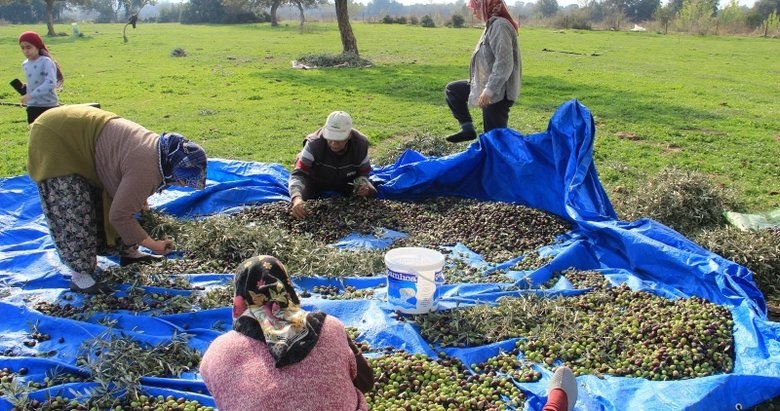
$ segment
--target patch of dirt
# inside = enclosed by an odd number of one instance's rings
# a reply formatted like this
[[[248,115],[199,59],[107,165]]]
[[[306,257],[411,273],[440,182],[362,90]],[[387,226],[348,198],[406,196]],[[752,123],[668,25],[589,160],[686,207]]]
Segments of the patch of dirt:
[[[625,139],[632,141],[641,141],[642,139],[640,136],[635,133],[631,132],[624,132],[620,131],[622,132],[617,132],[616,135],[618,138]]]
[[[665,145],[664,152],[667,153],[677,153],[682,151],[681,147],[676,144],[670,143]]]

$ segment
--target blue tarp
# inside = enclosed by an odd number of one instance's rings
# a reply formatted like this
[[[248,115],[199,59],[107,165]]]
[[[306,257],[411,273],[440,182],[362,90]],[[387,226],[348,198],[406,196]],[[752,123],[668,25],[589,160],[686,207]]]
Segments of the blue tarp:
[[[751,406],[780,395],[780,324],[767,320],[765,302],[748,269],[704,249],[665,226],[648,218],[629,222],[619,221],[600,183],[592,157],[595,129],[592,116],[586,108],[574,99],[559,106],[546,131],[525,136],[509,129],[494,130],[481,136],[463,152],[440,158],[428,158],[410,149],[395,164],[376,169],[373,174],[381,198],[410,200],[448,195],[521,204],[548,211],[569,220],[574,225],[561,244],[539,250],[554,257],[550,264],[533,272],[509,272],[515,278],[529,277],[538,285],[568,267],[600,271],[614,283],[623,283],[670,298],[698,296],[728,308],[734,318],[735,360],[733,373],[678,381],[657,382],[638,378],[581,376],[577,410],[679,409],[724,410]],[[67,292],[67,271],[59,261],[41,212],[36,188],[27,175],[0,179],[0,281],[4,286],[0,306],[0,353],[13,349],[17,356],[0,358],[0,368],[28,367],[27,379],[41,382],[46,373],[56,368],[79,371],[75,360],[79,344],[105,331],[97,316],[84,322],[46,316],[30,308],[29,301],[54,301]],[[286,185],[288,170],[280,165],[213,159],[209,161],[208,186],[204,191],[171,190],[151,198],[152,207],[180,217],[193,217],[230,212],[247,205],[288,199]],[[361,330],[364,339],[374,347],[392,346],[415,352],[434,354],[438,348],[429,346],[410,322],[398,321],[384,301],[384,273],[364,273],[376,276],[348,278],[342,282],[359,288],[380,287],[374,297],[360,300],[328,300],[315,296],[303,299],[304,308],[322,310]],[[231,315],[229,307],[189,313],[151,317],[140,313],[108,313],[116,322],[115,329],[151,345],[168,341],[175,333],[188,332],[191,346],[203,351],[220,332],[212,326],[219,322],[230,325]],[[440,308],[494,301],[502,296],[535,290],[508,291],[496,284],[447,284],[443,287]],[[207,405],[214,405],[196,372],[177,378],[144,378],[143,383],[149,393],[165,392],[198,400]],[[512,348],[514,340],[478,347],[444,350],[469,364]],[[551,373],[539,367],[544,377],[538,382],[520,384],[528,398],[526,409],[541,409]],[[29,349],[21,344],[32,324],[54,337]],[[231,279],[229,274],[192,273],[191,280],[196,285],[211,286]],[[89,389],[89,383],[62,385],[33,393],[33,398],[42,399],[51,392],[67,394],[68,388]],[[296,285],[306,289],[335,280],[314,276],[299,279]],[[366,245],[366,239],[358,236],[344,239],[339,246]],[[552,292],[567,295],[577,292],[559,283]],[[55,355],[42,360],[35,354],[53,350]],[[11,409],[10,401],[0,398],[0,410]],[[101,266],[116,264],[112,260],[101,258]],[[453,248],[469,254],[461,244]]]

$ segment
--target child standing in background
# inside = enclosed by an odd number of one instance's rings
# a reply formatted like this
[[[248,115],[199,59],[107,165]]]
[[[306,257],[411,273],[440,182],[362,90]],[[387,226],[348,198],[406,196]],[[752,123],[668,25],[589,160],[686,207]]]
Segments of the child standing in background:
[[[28,124],[32,124],[38,116],[47,110],[59,105],[56,89],[61,87],[64,77],[59,65],[53,58],[44,44],[42,39],[36,32],[26,31],[19,36],[19,45],[26,59],[22,64],[26,79],[26,94],[21,97],[21,103],[27,106],[27,116]]]

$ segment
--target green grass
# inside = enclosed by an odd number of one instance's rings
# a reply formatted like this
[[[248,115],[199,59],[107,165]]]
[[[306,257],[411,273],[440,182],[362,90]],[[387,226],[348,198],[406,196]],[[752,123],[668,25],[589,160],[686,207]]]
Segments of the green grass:
[[[268,25],[196,26],[173,24],[142,24],[128,31],[129,43],[122,42],[122,24],[81,24],[84,37],[45,38],[45,42],[64,69],[66,81],[60,96],[62,103],[100,102],[102,106],[157,132],[178,131],[203,145],[212,157],[280,163],[290,167],[305,135],[320,126],[329,112],[338,109],[352,113],[357,128],[366,133],[377,151],[390,146],[398,139],[413,136],[443,136],[456,130],[456,124],[442,98],[446,82],[467,77],[468,60],[481,31],[477,29],[422,28],[412,26],[352,23],[361,55],[375,64],[367,68],[306,70],[291,70],[291,61],[305,55],[341,52],[341,45],[336,24],[308,23],[302,34],[295,24],[273,28]],[[657,173],[662,167],[675,166],[712,174],[718,182],[739,192],[746,212],[780,208],[780,67],[778,39],[738,37],[707,37],[643,33],[568,31],[522,28],[520,36],[524,75],[521,96],[510,112],[510,127],[527,134],[543,131],[558,105],[574,97],[588,107],[596,120],[595,159],[602,181],[608,190],[634,186],[639,178]],[[4,106],[0,108],[0,177],[25,173],[27,123],[22,108]],[[0,26],[3,82],[22,76],[17,36],[30,26]],[[12,87],[0,87],[0,102],[19,101]],[[175,48],[185,49],[187,57],[171,57]],[[70,29],[61,23],[56,30]],[[32,28],[44,33],[44,26]]]

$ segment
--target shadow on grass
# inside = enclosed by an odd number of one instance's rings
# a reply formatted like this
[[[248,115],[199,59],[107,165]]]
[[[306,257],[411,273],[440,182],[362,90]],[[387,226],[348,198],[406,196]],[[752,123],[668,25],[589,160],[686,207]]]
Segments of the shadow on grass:
[[[589,108],[594,117],[602,119],[618,119],[622,122],[632,124],[662,124],[668,127],[683,130],[691,130],[692,121],[719,121],[723,117],[712,112],[668,101],[658,105],[659,97],[655,95],[647,95],[628,92],[624,89],[600,86],[595,88],[592,84],[571,82],[550,76],[533,76],[525,75],[523,81],[520,98],[515,107],[551,116],[560,104],[574,98]],[[310,75],[299,70],[288,70],[255,74],[263,79],[287,83],[295,87],[303,87],[336,95],[356,96],[361,94],[385,96],[402,104],[410,103],[444,105],[444,88],[447,82],[464,78],[465,70],[446,66],[406,66],[377,66],[366,68],[330,68],[318,69],[317,75]]]

